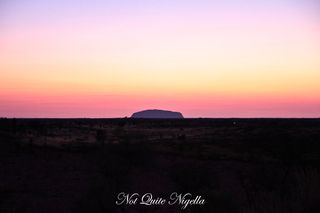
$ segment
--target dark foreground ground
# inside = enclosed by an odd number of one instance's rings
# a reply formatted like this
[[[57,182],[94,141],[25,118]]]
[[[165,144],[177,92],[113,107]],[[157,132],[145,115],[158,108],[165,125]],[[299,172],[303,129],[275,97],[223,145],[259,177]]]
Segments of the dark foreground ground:
[[[0,213],[113,213],[185,212],[234,213],[320,213],[320,119],[199,119],[165,120],[99,119],[0,119]],[[191,193],[194,197],[199,194],[206,200],[204,205],[191,205],[183,210],[181,205],[120,205],[116,205],[117,196],[120,192],[144,194],[150,192],[153,196],[168,199],[171,193]]]

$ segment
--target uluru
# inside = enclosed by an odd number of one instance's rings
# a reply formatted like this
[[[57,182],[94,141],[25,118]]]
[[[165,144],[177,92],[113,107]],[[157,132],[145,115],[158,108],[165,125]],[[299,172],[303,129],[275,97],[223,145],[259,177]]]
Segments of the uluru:
[[[153,119],[151,118],[158,119],[180,119],[184,118],[182,114],[183,113],[177,112],[172,111],[155,109],[151,109],[149,110],[145,110],[133,113],[131,117],[132,118],[146,118]]]

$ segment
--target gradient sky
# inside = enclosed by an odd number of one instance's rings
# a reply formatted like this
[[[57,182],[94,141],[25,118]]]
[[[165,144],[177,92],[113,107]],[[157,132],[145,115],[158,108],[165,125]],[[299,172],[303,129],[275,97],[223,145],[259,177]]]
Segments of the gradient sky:
[[[226,0],[222,1],[186,0],[61,0],[48,1],[42,0],[0,0],[0,117],[119,117],[130,116],[134,111],[157,108],[180,111],[187,117],[320,117],[320,4],[318,0]]]

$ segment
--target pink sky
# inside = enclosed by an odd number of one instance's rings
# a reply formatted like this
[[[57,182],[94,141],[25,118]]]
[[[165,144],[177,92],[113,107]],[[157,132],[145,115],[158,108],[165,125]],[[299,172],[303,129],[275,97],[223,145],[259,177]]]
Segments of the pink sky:
[[[244,0],[239,1],[229,0],[221,2],[209,1],[164,1],[158,2],[142,1],[138,4],[131,1],[93,1],[57,0],[50,3],[38,0],[30,0],[27,4],[20,0],[6,1],[0,4],[0,88],[0,117],[119,117],[130,116],[133,112],[145,109],[165,109],[183,112],[185,117],[320,117],[320,30],[319,3],[314,0],[286,0],[274,1]]]

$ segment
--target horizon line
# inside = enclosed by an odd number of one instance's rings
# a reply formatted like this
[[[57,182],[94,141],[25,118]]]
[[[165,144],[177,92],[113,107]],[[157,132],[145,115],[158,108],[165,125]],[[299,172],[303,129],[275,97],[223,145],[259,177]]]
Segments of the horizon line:
[[[149,120],[153,119],[156,120],[174,120],[193,119],[320,119],[320,117],[194,117],[174,118],[135,118],[126,116],[122,117],[1,117],[0,115],[0,119],[127,119],[144,120],[142,119]]]

